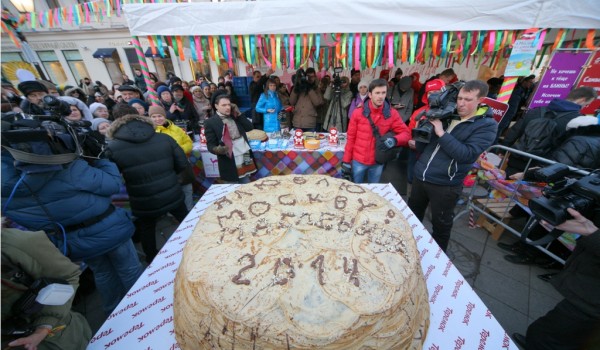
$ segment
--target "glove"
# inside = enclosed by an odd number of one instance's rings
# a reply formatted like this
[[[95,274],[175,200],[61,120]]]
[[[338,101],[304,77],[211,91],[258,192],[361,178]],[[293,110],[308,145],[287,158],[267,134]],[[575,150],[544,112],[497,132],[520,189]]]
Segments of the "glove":
[[[393,148],[396,144],[396,139],[392,137],[387,137],[380,145],[380,150],[385,150]]]
[[[228,146],[224,145],[220,145],[213,148],[213,153],[219,155],[226,155],[229,153],[229,149]]]
[[[341,166],[342,175],[342,179],[343,178],[349,181],[352,181],[352,165],[349,163],[345,163],[343,162]]]

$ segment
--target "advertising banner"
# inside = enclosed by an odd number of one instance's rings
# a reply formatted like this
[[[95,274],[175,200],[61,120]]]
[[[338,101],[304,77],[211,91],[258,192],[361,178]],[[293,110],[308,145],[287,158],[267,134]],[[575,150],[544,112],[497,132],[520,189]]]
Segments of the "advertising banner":
[[[549,65],[538,85],[534,95],[530,102],[529,109],[548,105],[554,98],[564,99],[575,85],[576,81],[589,58],[592,52],[559,52],[555,53],[551,60]]]
[[[585,70],[582,74],[577,87],[586,86],[591,87],[595,89],[599,96],[589,105],[581,110],[582,114],[590,114],[595,115],[599,112],[595,112],[600,108],[600,51],[596,51]]]

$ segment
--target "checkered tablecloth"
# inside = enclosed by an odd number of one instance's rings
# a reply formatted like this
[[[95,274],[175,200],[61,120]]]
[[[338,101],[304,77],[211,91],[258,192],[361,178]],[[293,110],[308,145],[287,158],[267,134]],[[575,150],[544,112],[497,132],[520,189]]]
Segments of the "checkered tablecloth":
[[[252,178],[257,179],[274,175],[303,174],[327,174],[333,177],[341,178],[341,165],[344,152],[344,147],[335,147],[324,145],[318,150],[296,149],[292,148],[267,150],[253,150],[258,169]],[[221,182],[216,178],[211,178],[206,176],[205,171],[205,166],[202,160],[202,154],[208,152],[205,145],[196,144],[189,159],[193,166],[194,173],[198,182],[202,188],[201,193],[203,193],[213,184]]]

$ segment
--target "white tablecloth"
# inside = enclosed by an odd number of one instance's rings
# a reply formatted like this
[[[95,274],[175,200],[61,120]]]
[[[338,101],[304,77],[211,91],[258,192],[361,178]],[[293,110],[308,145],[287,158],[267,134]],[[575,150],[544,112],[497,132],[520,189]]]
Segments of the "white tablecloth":
[[[391,184],[370,184],[364,186],[383,196],[404,213],[412,227],[420,254],[423,272],[427,283],[431,313],[429,330],[423,349],[487,349],[491,350],[508,349],[517,349],[508,335],[419,221],[418,221]],[[162,350],[180,348],[175,340],[173,321],[173,283],[185,244],[204,210],[217,199],[237,188],[240,185],[213,185],[198,202],[186,219],[174,233],[151,264],[93,338],[88,349],[108,350],[121,349],[133,350],[144,349]]]

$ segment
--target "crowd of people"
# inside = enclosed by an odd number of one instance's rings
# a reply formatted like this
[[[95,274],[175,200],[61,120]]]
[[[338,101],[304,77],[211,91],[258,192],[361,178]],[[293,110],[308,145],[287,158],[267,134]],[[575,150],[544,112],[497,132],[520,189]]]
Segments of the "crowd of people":
[[[2,214],[11,220],[7,223],[28,232],[45,230],[47,235],[31,234],[31,240],[59,247],[71,261],[81,262],[91,270],[103,298],[104,312],[108,315],[142,273],[143,268],[132,241],[135,233],[141,243],[146,263],[150,264],[158,252],[155,236],[156,219],[169,213],[181,223],[193,205],[193,174],[188,160],[195,136],[204,128],[208,151],[216,155],[221,180],[226,183],[248,183],[258,168],[246,134],[255,128],[270,133],[290,128],[321,132],[333,128],[348,134],[341,169],[343,176],[357,183],[378,183],[386,163],[379,160],[384,153],[401,149],[407,159],[407,175],[412,188],[407,204],[421,221],[427,208],[431,208],[434,240],[446,251],[452,230],[454,211],[465,177],[481,153],[495,143],[524,148],[523,138],[532,122],[546,117],[549,109],[557,119],[550,152],[536,155],[588,170],[600,168],[600,126],[597,117],[581,116],[580,110],[598,96],[591,87],[574,88],[565,99],[557,99],[542,109],[522,110],[531,93],[535,77],[522,77],[510,101],[507,115],[499,124],[493,119],[491,109],[482,103],[483,98],[497,96],[503,78],[469,81],[456,85],[459,77],[449,68],[421,83],[418,72],[407,76],[398,67],[390,79],[390,71],[382,70],[378,79],[367,80],[359,70],[351,70],[349,76],[324,75],[320,80],[314,68],[298,69],[289,86],[270,70],[265,74],[255,70],[249,89],[251,119],[240,112],[230,72],[213,84],[200,74],[196,80],[187,82],[170,73],[164,83],[151,73],[150,78],[159,103],[150,103],[148,85],[138,69],[133,80],[124,75],[122,83],[108,86],[84,77],[76,87],[59,87],[45,80],[23,81],[16,88],[7,81],[2,81],[2,111],[48,116],[58,111],[49,109],[45,96],[53,95],[62,103],[60,112],[67,124],[88,127],[101,145],[98,152],[86,148],[84,157],[58,165],[37,164],[31,168],[28,158],[20,159],[12,152],[2,150]],[[427,118],[435,108],[429,105],[430,97],[456,89],[456,110],[443,118]],[[41,342],[48,333],[63,331],[55,327],[69,313],[68,308],[50,324],[28,318],[37,328],[20,342]],[[131,212],[113,205],[110,197],[119,192],[123,183],[129,196]],[[413,136],[413,130],[427,124],[430,128],[427,141]],[[50,137],[47,143],[51,154],[60,141]],[[508,166],[519,169],[521,160],[514,156]],[[63,271],[70,278],[77,278],[66,262]],[[531,344],[538,341],[533,330],[524,341]],[[82,336],[87,337],[86,329],[75,316],[70,316],[83,329]],[[584,234],[597,237],[597,231],[586,229]],[[3,132],[11,126],[3,124]]]

